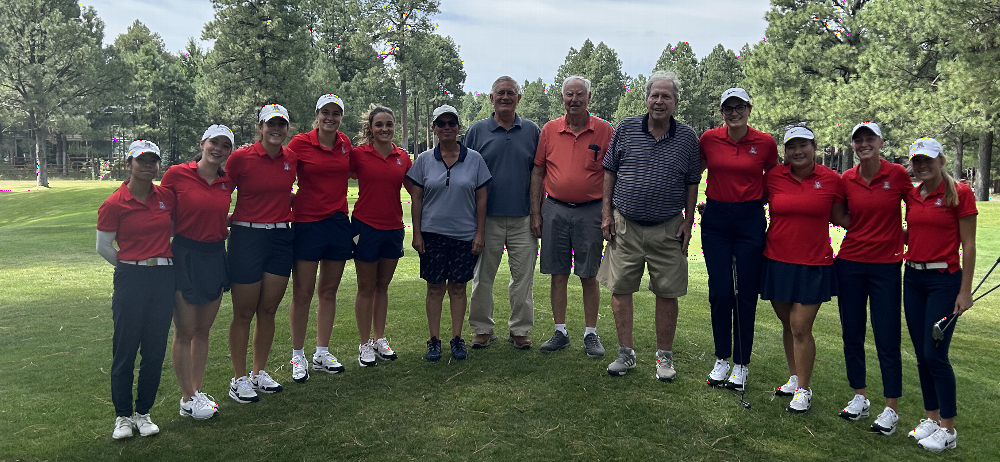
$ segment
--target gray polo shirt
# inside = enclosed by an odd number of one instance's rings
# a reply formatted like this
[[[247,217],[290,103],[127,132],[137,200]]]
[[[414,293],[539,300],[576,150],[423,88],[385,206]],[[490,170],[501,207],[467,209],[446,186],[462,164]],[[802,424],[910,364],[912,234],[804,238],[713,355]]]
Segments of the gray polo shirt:
[[[464,143],[471,149],[479,152],[484,159],[494,180],[488,186],[488,198],[487,215],[492,216],[527,216],[530,210],[529,197],[530,182],[540,131],[539,127],[533,122],[515,115],[515,120],[510,130],[506,130],[495,121],[492,113],[490,117],[473,123],[466,133]]]
[[[603,161],[604,169],[617,173],[617,178],[613,192],[613,204],[620,213],[633,220],[649,222],[659,222],[668,220],[685,209],[687,196],[687,186],[699,184],[701,177],[699,138],[693,128],[671,117],[669,131],[659,139],[653,138],[648,129],[648,115],[627,117],[619,122]]]
[[[491,176],[488,168],[480,153],[461,145],[459,158],[450,168],[446,166],[442,158],[439,146],[420,154],[406,176],[413,184],[422,189],[421,231],[435,233],[463,241],[471,241],[474,237],[477,229],[475,192],[490,183]]]

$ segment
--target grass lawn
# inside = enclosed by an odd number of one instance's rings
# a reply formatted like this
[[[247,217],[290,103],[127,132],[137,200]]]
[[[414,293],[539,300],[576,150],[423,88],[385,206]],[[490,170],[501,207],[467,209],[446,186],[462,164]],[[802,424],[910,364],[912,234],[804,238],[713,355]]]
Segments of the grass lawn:
[[[853,395],[845,376],[839,320],[835,302],[824,304],[815,325],[817,351],[812,412],[799,416],[785,412],[788,399],[773,398],[771,389],[788,379],[777,320],[767,301],[758,305],[755,346],[747,396],[753,407],[748,411],[737,405],[735,393],[706,386],[704,380],[714,362],[705,273],[697,228],[691,254],[689,294],[682,298],[674,355],[679,377],[671,384],[654,380],[653,296],[644,290],[636,296],[636,346],[639,366],[624,377],[610,377],[604,372],[617,346],[608,291],[602,291],[599,329],[609,355],[600,361],[587,358],[582,351],[583,326],[579,280],[571,277],[569,320],[572,348],[545,356],[536,347],[552,333],[548,277],[536,277],[534,348],[520,352],[502,341],[485,350],[471,350],[468,361],[451,361],[447,348],[441,361],[431,364],[422,359],[427,332],[424,308],[425,283],[418,277],[418,259],[412,250],[401,261],[390,291],[389,336],[401,359],[364,370],[356,362],[357,333],[353,313],[355,275],[350,263],[343,279],[331,349],[347,366],[347,372],[333,376],[316,373],[303,385],[289,380],[288,292],[279,312],[277,331],[268,369],[286,388],[281,394],[263,396],[260,403],[240,406],[226,396],[231,370],[226,342],[232,307],[227,293],[213,331],[204,390],[220,402],[220,416],[200,423],[177,415],[179,392],[168,355],[152,417],[162,430],[157,437],[114,441],[110,435],[115,415],[110,400],[112,268],[93,250],[97,206],[120,184],[113,182],[55,181],[50,189],[38,190],[29,182],[0,182],[0,386],[0,460],[237,460],[544,460],[1000,460],[1000,449],[993,438],[1000,425],[1000,382],[992,375],[1000,345],[995,327],[1000,311],[1000,295],[989,294],[959,321],[951,352],[958,385],[960,446],[939,456],[921,450],[906,434],[924,414],[909,336],[903,333],[904,390],[897,433],[886,438],[867,429],[884,404],[871,332],[866,344],[872,417],[858,422],[843,421],[837,414]],[[1000,203],[979,203],[977,283],[1000,254]],[[501,269],[496,286],[498,335],[505,335],[507,270]],[[315,347],[313,319],[306,344],[307,354]],[[1000,281],[1000,273],[987,281],[986,289]]]

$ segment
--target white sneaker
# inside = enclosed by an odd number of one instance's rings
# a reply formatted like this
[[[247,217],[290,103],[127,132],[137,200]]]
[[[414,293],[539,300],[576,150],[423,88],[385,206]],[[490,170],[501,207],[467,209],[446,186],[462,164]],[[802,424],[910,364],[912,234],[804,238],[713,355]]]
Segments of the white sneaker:
[[[887,436],[892,435],[896,429],[896,425],[899,419],[898,415],[891,407],[886,407],[883,412],[879,414],[871,426],[871,431],[880,433]]]
[[[785,384],[775,389],[774,394],[778,396],[793,396],[798,387],[798,380],[797,375],[792,375]]]
[[[123,439],[133,437],[133,425],[130,417],[124,416],[117,416],[115,422],[115,426],[112,435],[113,439]]]
[[[793,398],[789,404],[787,410],[794,413],[803,413],[809,411],[811,407],[811,402],[812,394],[811,389],[797,388]]]
[[[376,365],[375,351],[373,342],[369,341],[364,343],[359,344],[358,351],[359,351],[358,362],[361,367],[371,367]]]
[[[939,427],[936,431],[929,436],[918,441],[918,445],[922,448],[937,453],[939,453],[946,449],[955,449],[957,446],[957,430],[953,429],[953,433],[942,427]]]
[[[239,376],[241,377],[231,379],[229,395],[235,401],[241,404],[259,402],[259,397],[253,389],[250,378],[246,376]]]
[[[713,386],[721,386],[725,381],[730,369],[729,361],[725,359],[717,359],[713,368],[706,381],[707,384]]]
[[[388,340],[384,337],[376,340],[374,342],[375,355],[379,358],[383,360],[389,360],[393,361],[397,359],[397,355],[392,349],[389,345]]]
[[[657,350],[656,355],[656,365],[657,369],[656,376],[658,380],[662,381],[671,382],[676,377],[676,373],[672,359],[672,352],[663,350]]]
[[[200,390],[196,390],[196,395],[200,395],[205,400],[212,406],[218,409],[218,405],[217,403],[212,396],[202,392]]]
[[[312,370],[320,370],[332,374],[336,374],[344,371],[345,369],[343,365],[338,361],[336,357],[327,351],[322,353],[318,352],[314,353],[312,360]]]
[[[743,391],[744,389],[748,373],[748,367],[744,365],[735,365],[733,368],[732,373],[722,386],[728,389],[738,391]]]
[[[294,382],[299,383],[305,383],[309,378],[306,358],[301,355],[293,355],[290,362],[291,366],[292,374],[291,376]]]
[[[939,423],[931,418],[926,418],[921,420],[918,426],[910,432],[908,436],[915,439],[919,442],[921,440],[930,436],[940,428]]]
[[[260,370],[251,379],[251,385],[255,391],[266,393],[276,393],[282,391],[282,386],[277,382],[264,370]]]
[[[218,415],[217,404],[210,400],[207,396],[199,392],[186,401],[181,397],[179,414],[182,416],[192,417],[196,420],[205,420]]]
[[[862,418],[869,416],[870,402],[864,395],[856,394],[848,404],[839,414],[842,418],[856,421]]]
[[[151,421],[149,414],[141,414],[135,413],[131,419],[134,426],[139,432],[140,436],[146,437],[158,434],[159,430],[158,426]]]

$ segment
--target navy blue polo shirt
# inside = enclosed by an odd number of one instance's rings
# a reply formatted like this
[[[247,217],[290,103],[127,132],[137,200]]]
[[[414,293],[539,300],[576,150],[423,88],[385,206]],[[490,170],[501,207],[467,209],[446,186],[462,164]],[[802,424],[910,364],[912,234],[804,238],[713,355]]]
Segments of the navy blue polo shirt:
[[[648,222],[659,222],[668,220],[684,210],[687,198],[687,186],[699,184],[701,177],[699,139],[693,128],[671,117],[671,125],[667,133],[659,139],[653,138],[648,127],[648,114],[624,118],[616,128],[603,162],[603,168],[617,174],[612,197],[614,207],[623,215],[633,220]]]
[[[439,146],[420,154],[406,176],[414,185],[422,189],[421,231],[435,233],[463,241],[471,241],[474,237],[477,229],[475,192],[489,183],[492,177],[488,168],[481,154],[460,144],[460,152],[458,160],[449,168],[444,163]]]
[[[473,123],[466,133],[464,144],[482,155],[492,176],[498,180],[488,184],[488,195],[487,216],[527,216],[530,210],[529,195],[531,176],[540,133],[539,127],[533,122],[516,115],[511,130],[506,130],[495,121],[493,112],[490,117]]]

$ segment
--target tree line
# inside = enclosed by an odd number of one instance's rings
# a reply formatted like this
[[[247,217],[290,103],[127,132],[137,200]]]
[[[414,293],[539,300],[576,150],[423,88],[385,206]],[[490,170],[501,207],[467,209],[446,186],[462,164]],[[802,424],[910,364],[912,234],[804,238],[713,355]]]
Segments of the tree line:
[[[0,0],[0,155],[8,163],[37,163],[39,186],[47,185],[45,165],[52,160],[69,171],[67,137],[73,136],[107,162],[87,166],[94,174],[107,168],[132,138],[157,140],[170,164],[185,161],[193,155],[202,129],[213,122],[229,124],[241,142],[253,140],[256,109],[274,101],[289,108],[296,132],[310,129],[314,100],[321,94],[335,92],[348,103],[341,131],[353,136],[369,103],[383,104],[398,112],[398,144],[415,153],[432,145],[428,121],[431,109],[446,102],[459,108],[465,126],[491,113],[487,94],[463,92],[465,73],[458,43],[434,33],[439,0],[212,0],[215,18],[204,26],[201,39],[212,43],[211,49],[202,49],[193,38],[178,55],[167,51],[160,36],[137,21],[105,47],[102,22],[93,9],[69,0]],[[884,156],[904,158],[909,141],[922,136],[935,136],[955,153],[948,158],[960,178],[967,167],[976,166],[976,190],[980,201],[988,197],[1000,88],[997,74],[1000,0],[771,0],[764,39],[734,51],[719,45],[700,58],[687,41],[666,45],[654,68],[675,71],[682,85],[677,117],[701,131],[719,125],[718,97],[727,87],[744,86],[755,99],[751,125],[778,136],[791,123],[807,122],[821,139],[824,162],[842,170],[854,165],[846,134],[857,121],[880,123],[887,140]],[[560,84],[568,75],[584,75],[594,83],[590,112],[612,122],[644,111],[644,75],[625,75],[615,49],[588,39],[578,48],[571,48],[548,86],[540,76],[524,80],[519,114],[540,124],[563,115]]]

